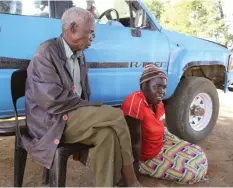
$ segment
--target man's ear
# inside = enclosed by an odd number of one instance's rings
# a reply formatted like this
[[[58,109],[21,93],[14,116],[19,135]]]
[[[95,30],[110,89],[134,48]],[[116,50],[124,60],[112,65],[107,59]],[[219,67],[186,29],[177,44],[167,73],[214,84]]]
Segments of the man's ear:
[[[76,32],[76,23],[74,22],[72,22],[70,28],[71,28],[71,32],[74,33]]]

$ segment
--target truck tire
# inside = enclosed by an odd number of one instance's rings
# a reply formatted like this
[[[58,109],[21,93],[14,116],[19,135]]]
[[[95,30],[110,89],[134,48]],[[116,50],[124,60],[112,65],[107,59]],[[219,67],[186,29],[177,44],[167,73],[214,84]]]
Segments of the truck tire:
[[[198,77],[190,77],[182,79],[175,92],[173,97],[167,100],[165,105],[166,111],[166,120],[167,126],[170,132],[174,134],[183,139],[192,143],[196,143],[205,139],[210,133],[214,127],[216,123],[218,117],[219,111],[219,100],[217,91],[215,85],[209,80],[204,78]]]

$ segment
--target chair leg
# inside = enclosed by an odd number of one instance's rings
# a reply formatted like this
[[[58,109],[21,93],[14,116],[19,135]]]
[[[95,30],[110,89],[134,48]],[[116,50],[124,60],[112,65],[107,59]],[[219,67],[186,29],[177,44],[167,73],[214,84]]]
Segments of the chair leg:
[[[43,170],[42,185],[48,185],[49,183],[49,169],[45,168]]]
[[[14,187],[22,187],[23,180],[25,168],[27,158],[27,154],[26,150],[22,149],[24,148],[17,147],[15,148],[14,161]]]
[[[69,155],[68,153],[63,150],[63,148],[58,148],[56,151],[52,167],[50,170],[49,183],[51,188],[52,187],[65,187],[66,179],[67,162]]]

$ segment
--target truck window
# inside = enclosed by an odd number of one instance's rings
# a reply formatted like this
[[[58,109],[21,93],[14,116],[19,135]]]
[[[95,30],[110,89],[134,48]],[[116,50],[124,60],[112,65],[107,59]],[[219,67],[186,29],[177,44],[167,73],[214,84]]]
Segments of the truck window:
[[[99,16],[106,11],[110,9],[116,9],[119,14],[119,19],[118,24],[119,22],[122,26],[129,27],[130,27],[130,12],[128,3],[124,0],[110,0],[106,1],[98,0],[74,0],[72,1],[54,1],[55,5],[55,18],[60,19],[65,10],[69,8],[74,6],[76,7],[80,7],[84,9],[89,10],[95,17],[97,22],[99,17]],[[108,24],[109,20],[104,16],[103,17],[100,21],[99,24]],[[113,21],[116,21],[116,15],[113,11],[111,15],[112,15]]]
[[[128,3],[124,0],[110,0],[106,1],[98,0],[73,0],[73,5],[75,6],[84,8],[90,11],[94,15],[97,20],[99,24],[108,24],[111,22],[115,22],[112,24],[121,24],[121,25],[126,27],[130,27],[130,11]],[[99,21],[98,18],[106,11],[110,9],[114,9],[118,12],[119,16],[119,21],[116,20],[117,17],[115,12],[113,11],[111,12],[112,20],[110,20],[105,16],[103,16]]]
[[[49,1],[41,0],[43,1],[37,0],[32,0],[28,1],[28,0],[15,1],[10,1],[2,0],[4,1],[0,1],[0,13],[9,14],[26,15],[31,16],[46,17],[50,17],[48,2]]]
[[[100,0],[74,0],[70,1],[54,1],[55,5],[55,18],[60,19],[65,10],[71,7],[80,7],[89,11],[93,14],[96,19],[96,20],[99,24],[103,24],[116,25],[124,27],[134,27],[134,20],[136,13],[136,11],[140,8],[137,1],[123,0],[110,0],[106,1]],[[102,14],[106,11],[111,9],[115,9],[118,12],[119,16],[119,20],[116,20],[116,14],[113,10],[111,13],[112,19],[110,20],[108,19],[106,15],[105,15],[100,19],[99,19]],[[152,29],[151,24],[149,18],[147,21],[147,25],[140,29]]]
[[[140,9],[139,5],[137,1],[123,0],[110,0],[106,1],[100,0],[74,0],[70,1],[50,1],[54,3],[55,16],[51,16],[58,19],[61,19],[62,15],[66,9],[73,7],[80,7],[89,11],[93,14],[96,19],[96,21],[100,24],[104,24],[115,25],[123,27],[134,27],[134,21],[136,14],[136,10]],[[119,20],[116,20],[116,14],[113,10],[111,13],[112,18],[110,21],[105,15],[100,19],[99,19],[102,14],[106,11],[111,9],[115,9],[118,12],[119,16]],[[151,20],[147,19],[147,24],[140,29],[153,30],[157,29],[153,27],[153,24],[151,24]]]

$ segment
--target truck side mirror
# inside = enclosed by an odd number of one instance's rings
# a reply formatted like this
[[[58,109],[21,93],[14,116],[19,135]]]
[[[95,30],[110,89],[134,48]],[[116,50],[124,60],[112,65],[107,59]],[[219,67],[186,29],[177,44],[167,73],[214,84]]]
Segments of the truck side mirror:
[[[134,23],[135,27],[138,28],[142,27],[146,25],[146,12],[142,9],[140,9],[136,11],[136,15]]]
[[[136,11],[136,14],[134,22],[135,29],[132,30],[132,36],[137,37],[141,37],[141,33],[140,28],[144,26],[146,26],[146,12],[142,9],[140,9]]]

